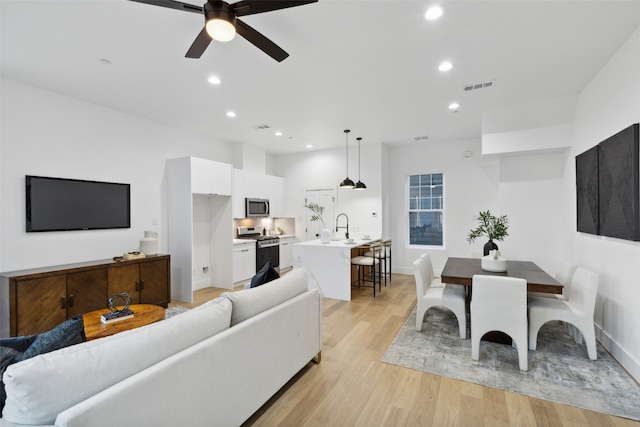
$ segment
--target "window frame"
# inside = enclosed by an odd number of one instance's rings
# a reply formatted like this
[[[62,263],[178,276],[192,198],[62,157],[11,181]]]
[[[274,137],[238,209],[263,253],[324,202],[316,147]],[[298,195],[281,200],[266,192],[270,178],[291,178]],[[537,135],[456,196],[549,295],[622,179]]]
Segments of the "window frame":
[[[405,228],[407,248],[414,249],[447,250],[446,249],[446,177],[444,172],[434,172],[430,173],[408,173],[405,178]],[[418,176],[423,175],[442,175],[442,205],[440,209],[411,209],[411,177]],[[413,244],[411,242],[410,216],[411,212],[440,212],[442,220],[442,245]]]

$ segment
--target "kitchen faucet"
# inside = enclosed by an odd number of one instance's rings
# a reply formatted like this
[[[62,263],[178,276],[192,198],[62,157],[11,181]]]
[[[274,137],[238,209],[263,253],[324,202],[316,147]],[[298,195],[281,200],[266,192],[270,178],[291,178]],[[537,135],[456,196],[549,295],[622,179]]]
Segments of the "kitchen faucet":
[[[336,221],[336,230],[334,231],[338,232],[338,229],[341,228],[346,228],[345,236],[348,240],[349,236],[349,221],[348,217],[345,213],[341,213],[337,216]],[[344,216],[346,219],[346,227],[339,227],[338,225],[338,221],[340,217],[340,216]]]

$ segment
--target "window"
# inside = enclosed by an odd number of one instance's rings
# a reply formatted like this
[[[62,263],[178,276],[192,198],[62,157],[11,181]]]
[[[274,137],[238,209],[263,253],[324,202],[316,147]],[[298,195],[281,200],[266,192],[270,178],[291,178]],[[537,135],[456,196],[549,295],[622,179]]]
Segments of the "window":
[[[410,175],[408,178],[408,205],[409,245],[432,246],[443,246],[444,237],[443,239],[444,229],[443,225],[444,213],[444,181],[442,172],[433,174]]]

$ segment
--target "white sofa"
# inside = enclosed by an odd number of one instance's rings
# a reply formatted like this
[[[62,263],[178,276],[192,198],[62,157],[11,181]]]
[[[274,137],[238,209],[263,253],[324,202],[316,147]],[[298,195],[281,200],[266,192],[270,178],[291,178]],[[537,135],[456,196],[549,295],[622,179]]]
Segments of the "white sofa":
[[[41,425],[96,427],[163,426],[237,426],[243,423],[289,380],[312,360],[319,362],[321,347],[321,298],[317,290],[307,290],[307,272],[302,268],[293,270],[279,279],[256,288],[227,293],[192,310],[158,323],[41,355],[9,366],[4,375],[7,397],[0,426]]]

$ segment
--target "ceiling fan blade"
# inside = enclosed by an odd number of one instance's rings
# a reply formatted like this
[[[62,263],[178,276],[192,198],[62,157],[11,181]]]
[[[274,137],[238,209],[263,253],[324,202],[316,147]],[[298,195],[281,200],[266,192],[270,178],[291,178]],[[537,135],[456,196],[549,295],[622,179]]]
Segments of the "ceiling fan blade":
[[[196,58],[194,59],[200,58],[210,43],[212,39],[211,38],[206,31],[206,28],[203,28],[196,38],[186,54],[185,57],[190,58]]]
[[[203,7],[177,1],[169,0],[130,0],[130,1],[152,5],[191,12],[198,13],[204,13]]]
[[[287,58],[289,54],[256,30],[237,18],[236,23],[236,29],[237,33],[277,61],[280,62]]]
[[[293,7],[304,5],[317,2],[319,0],[301,0],[297,1],[291,0],[292,1],[286,0],[277,1],[271,0],[242,0],[231,5],[237,17],[238,16],[244,16]]]

